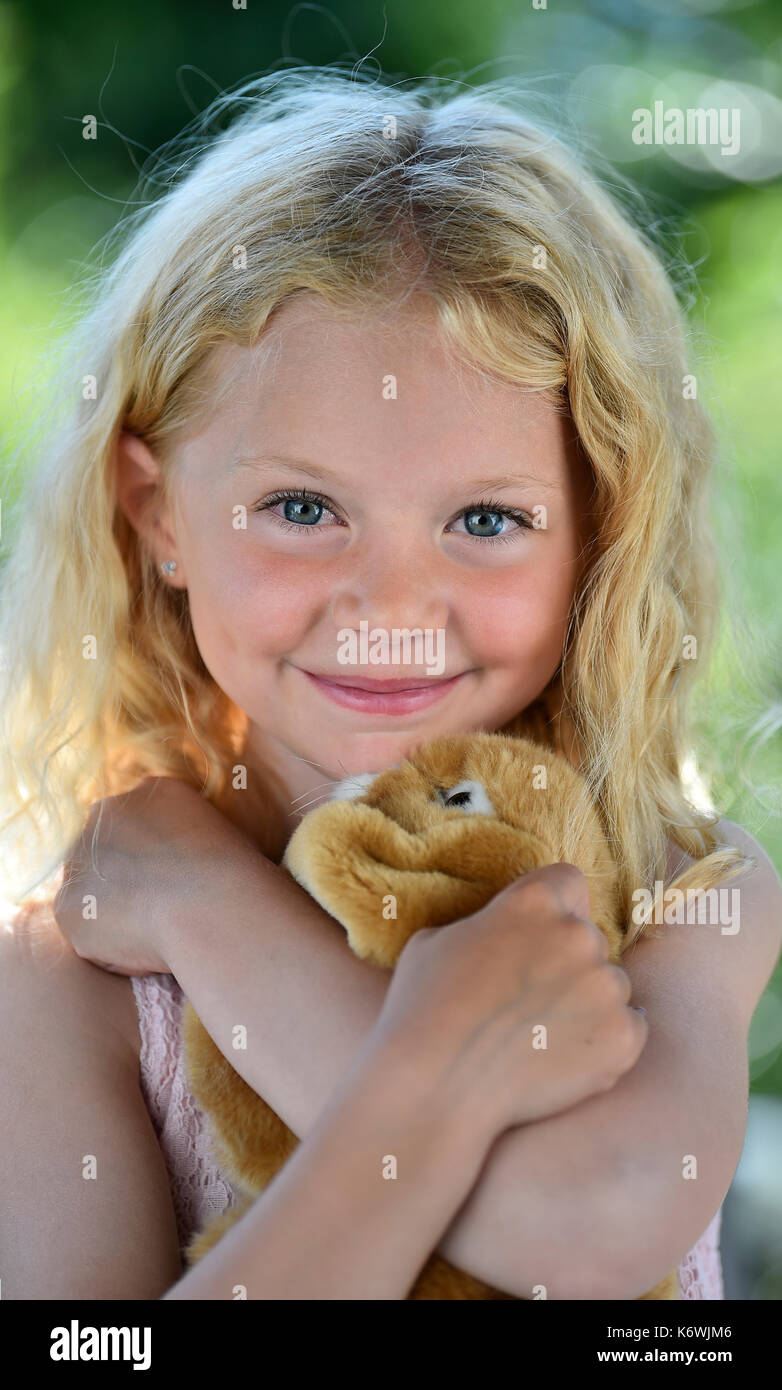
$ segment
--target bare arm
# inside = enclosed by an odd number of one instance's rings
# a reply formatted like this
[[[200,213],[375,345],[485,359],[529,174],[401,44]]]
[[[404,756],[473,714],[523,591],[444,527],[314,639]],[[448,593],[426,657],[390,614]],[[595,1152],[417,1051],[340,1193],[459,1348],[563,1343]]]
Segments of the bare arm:
[[[176,1227],[165,1163],[138,1085],[138,1058],[111,1020],[125,1008],[130,984],[80,960],[59,934],[51,930],[9,932],[0,923],[0,1191],[0,1274],[3,1300],[157,1298],[181,1273]]]
[[[451,1111],[423,1091],[400,1098],[394,1057],[372,1035],[362,1047],[319,1118],[286,1164],[239,1222],[164,1298],[169,1299],[317,1299],[404,1300],[420,1269],[477,1178],[489,1142],[476,1135],[458,1134]],[[387,1168],[393,1156],[397,1170],[392,1177]]]
[[[124,1011],[130,984],[79,959],[58,933],[46,926],[33,934],[0,932],[0,1011],[3,1063],[0,1073],[0,1127],[5,1138],[0,1153],[0,1274],[4,1299],[233,1299],[239,1294],[250,1299],[404,1299],[435,1243],[474,1184],[492,1135],[455,1133],[452,1104],[439,1104],[434,1085],[407,1086],[400,1098],[394,1040],[369,1038],[347,1071],[325,1111],[284,1169],[233,1229],[183,1276],[167,1173],[138,1084],[138,1055],[113,1018]],[[389,1154],[397,1160],[395,1178],[383,1176]]]
[[[538,1123],[508,1131],[495,1144],[471,1196],[440,1241],[439,1252],[475,1276],[525,1298],[535,1283],[545,1283],[551,1297],[635,1297],[662,1277],[697,1239],[727,1191],[741,1150],[746,1114],[746,1029],[774,960],[774,925],[764,926],[771,880],[767,869],[751,891],[747,882],[744,935],[720,938],[725,948],[712,949],[711,928],[674,928],[665,941],[643,941],[623,963],[650,1015],[650,1037],[639,1062],[613,1089]],[[391,977],[354,957],[340,928],[276,867],[254,855],[236,862],[229,892],[196,905],[168,933],[167,960],[207,1027],[231,1061],[301,1138],[314,1123],[378,1015]],[[705,1161],[701,1182],[682,1182],[681,1155],[695,1151]],[[246,1053],[231,1048],[231,1028],[239,1021],[249,1026]],[[725,1013],[721,994],[734,995],[744,981],[733,1015]]]
[[[223,874],[211,897],[205,880],[199,896],[172,916],[163,954],[205,1025],[230,1061],[301,1139],[311,1130],[379,1015],[392,975],[362,961],[351,952],[343,932],[286,873],[254,852],[233,863],[229,887]],[[541,1123],[508,1131],[494,1147],[477,1180],[478,1203],[470,1199],[435,1247],[465,1271],[517,1296],[529,1297],[533,1284],[545,1281],[551,1298],[577,1297],[582,1269],[594,1275],[594,1229],[597,1222],[614,1217],[613,1194],[596,1142],[589,1162],[580,1164],[577,1182],[555,1181],[544,1223],[540,1218],[540,1190],[530,1178],[539,1160],[554,1175],[561,1159],[558,1135],[548,1135],[541,1160],[520,1144],[524,1136],[544,1127]],[[247,1050],[234,1050],[232,1029],[239,1023],[247,1027]]]
[[[573,1297],[600,1297],[595,1280],[607,1278],[603,1297],[637,1298],[677,1266],[704,1231],[730,1187],[744,1144],[748,1092],[747,1037],[752,1015],[777,962],[782,944],[782,885],[771,861],[756,841],[734,823],[722,821],[720,835],[758,860],[754,872],[740,880],[741,927],[735,934],[723,934],[719,926],[696,922],[654,927],[656,936],[644,938],[621,959],[632,981],[632,999],[647,1009],[650,1027],[646,1045],[635,1065],[607,1092],[529,1126],[508,1131],[496,1141],[479,1183],[439,1247],[455,1263],[478,1256],[469,1242],[473,1222],[501,1242],[508,1228],[516,1234],[519,1277],[548,1284],[565,1262],[572,1261]],[[599,1175],[592,1200],[581,1198],[583,1174]],[[486,1279],[487,1261],[470,1271]],[[567,1224],[559,1216],[564,1204]]]

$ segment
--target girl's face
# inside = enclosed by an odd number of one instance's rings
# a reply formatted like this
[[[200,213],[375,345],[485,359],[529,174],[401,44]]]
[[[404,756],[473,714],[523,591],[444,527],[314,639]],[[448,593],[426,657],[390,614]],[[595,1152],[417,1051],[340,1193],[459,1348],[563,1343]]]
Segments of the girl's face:
[[[445,733],[499,728],[540,694],[558,667],[589,528],[590,478],[575,448],[573,424],[532,392],[483,378],[445,353],[428,298],[381,316],[347,316],[309,293],[281,306],[256,349],[224,345],[215,351],[221,389],[206,429],[182,442],[174,458],[174,507],[162,510],[155,540],[156,559],[178,561],[171,583],[187,589],[192,623],[202,658],[215,680],[251,720],[246,761],[256,753],[278,770],[292,795],[323,781],[393,765],[426,738]],[[422,638],[403,640],[402,630],[422,629]]]

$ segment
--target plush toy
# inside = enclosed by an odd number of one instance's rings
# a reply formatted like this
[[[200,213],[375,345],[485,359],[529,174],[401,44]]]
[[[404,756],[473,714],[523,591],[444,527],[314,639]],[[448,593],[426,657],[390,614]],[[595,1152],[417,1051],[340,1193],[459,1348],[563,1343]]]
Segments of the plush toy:
[[[420,928],[446,924],[475,912],[513,879],[544,865],[565,861],[580,867],[588,882],[592,919],[607,937],[612,961],[619,958],[624,944],[615,862],[583,778],[563,756],[526,738],[482,733],[440,737],[423,746],[400,765],[377,775],[366,774],[338,785],[334,799],[306,814],[288,843],[282,864],[330,915],[342,923],[355,954],[381,967],[392,968],[410,935]],[[193,1265],[250,1206],[298,1145],[298,1139],[223,1057],[188,1002],[183,1021],[186,1063],[194,1095],[210,1119],[218,1161],[244,1195],[242,1202],[219,1215],[191,1242],[185,1257]],[[433,1254],[423,1267],[408,1297],[412,1299],[512,1299]],[[678,1287],[675,1271],[644,1295],[644,1299],[677,1299]]]

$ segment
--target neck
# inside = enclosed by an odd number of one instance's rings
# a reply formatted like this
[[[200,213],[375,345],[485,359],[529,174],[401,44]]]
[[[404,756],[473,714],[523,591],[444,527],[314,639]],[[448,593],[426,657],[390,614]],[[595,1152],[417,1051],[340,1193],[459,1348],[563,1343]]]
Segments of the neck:
[[[289,751],[271,739],[262,739],[250,724],[245,745],[235,762],[246,768],[246,787],[234,787],[230,780],[219,800],[219,809],[270,859],[279,864],[289,840],[306,811],[326,800],[335,782],[319,765]]]

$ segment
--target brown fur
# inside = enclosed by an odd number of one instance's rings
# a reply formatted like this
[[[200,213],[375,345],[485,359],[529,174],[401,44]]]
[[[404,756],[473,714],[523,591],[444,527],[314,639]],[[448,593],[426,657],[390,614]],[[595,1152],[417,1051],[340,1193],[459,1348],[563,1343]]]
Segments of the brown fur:
[[[544,865],[565,861],[579,866],[588,881],[592,919],[609,940],[612,960],[617,960],[624,946],[615,861],[581,775],[564,758],[532,740],[496,734],[444,736],[425,745],[399,767],[378,775],[356,800],[334,800],[306,814],[290,841],[282,863],[319,903],[344,926],[351,947],[361,958],[391,969],[410,936],[421,927],[443,925],[477,911],[511,880]],[[183,1021],[186,1060],[195,1097],[211,1119],[218,1161],[247,1197],[241,1206],[222,1213],[190,1243],[186,1259],[195,1264],[250,1205],[298,1145],[298,1139],[223,1057],[188,1002]],[[417,1277],[409,1299],[513,1299],[432,1254]],[[496,814],[476,814],[440,804],[434,789],[449,790],[466,779],[482,784]],[[677,1299],[678,1284],[675,1270],[641,1298]],[[392,893],[397,916],[383,916],[384,898]]]

